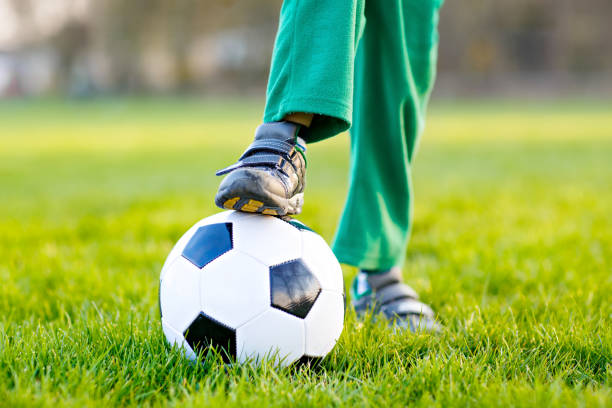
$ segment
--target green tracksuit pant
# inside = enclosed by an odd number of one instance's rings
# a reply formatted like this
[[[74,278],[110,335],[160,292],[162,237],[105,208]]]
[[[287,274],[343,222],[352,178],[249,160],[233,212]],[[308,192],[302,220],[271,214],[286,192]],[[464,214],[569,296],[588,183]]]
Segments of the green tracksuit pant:
[[[426,106],[435,75],[438,11],[443,0],[285,0],[282,7],[279,28],[273,54],[264,118],[265,122],[281,120],[288,113],[303,112],[316,114],[310,128],[303,129],[300,134],[307,142],[316,142],[351,128],[351,157],[349,193],[333,246],[334,252],[341,262],[367,269],[383,269],[403,263],[411,225],[413,193],[411,178],[411,165],[419,135],[423,129]]]

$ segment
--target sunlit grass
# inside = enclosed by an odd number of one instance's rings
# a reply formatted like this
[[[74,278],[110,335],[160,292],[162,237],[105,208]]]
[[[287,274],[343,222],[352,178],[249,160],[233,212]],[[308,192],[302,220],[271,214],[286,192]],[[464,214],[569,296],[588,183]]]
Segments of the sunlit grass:
[[[233,366],[225,369],[212,355],[201,365],[191,365],[164,344],[157,312],[157,288],[160,266],[176,239],[194,222],[217,211],[212,202],[218,181],[213,172],[238,157],[261,117],[259,101],[209,100],[110,100],[78,102],[13,102],[0,104],[0,405],[113,405],[252,406],[360,405],[519,406],[610,406],[612,402],[612,132],[611,104],[569,102],[544,104],[480,103],[447,103],[433,106],[415,165],[416,204],[414,229],[405,270],[406,279],[433,305],[446,328],[441,335],[395,335],[382,325],[358,320],[349,312],[341,342],[319,369]],[[349,155],[347,135],[309,147],[309,176],[305,210],[300,219],[331,240],[344,200]],[[355,271],[347,266],[345,279],[348,285]]]

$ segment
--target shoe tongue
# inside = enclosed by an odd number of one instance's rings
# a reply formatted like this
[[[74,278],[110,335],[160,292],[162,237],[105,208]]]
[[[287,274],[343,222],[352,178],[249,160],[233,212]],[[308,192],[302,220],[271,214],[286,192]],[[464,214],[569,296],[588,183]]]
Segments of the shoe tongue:
[[[364,271],[367,275],[367,279],[370,286],[374,289],[380,288],[388,285],[394,283],[398,283],[402,281],[401,271],[401,267],[394,267],[388,270],[376,271]]]
[[[267,122],[258,127],[255,133],[255,140],[273,139],[291,143],[291,144],[295,144],[296,140],[296,132],[299,125],[289,122]]]

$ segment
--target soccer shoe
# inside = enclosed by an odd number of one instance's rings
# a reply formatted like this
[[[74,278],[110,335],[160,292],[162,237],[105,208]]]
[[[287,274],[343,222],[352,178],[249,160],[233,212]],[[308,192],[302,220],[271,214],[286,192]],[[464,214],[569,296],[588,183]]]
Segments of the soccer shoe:
[[[427,305],[419,301],[417,293],[407,285],[401,282],[401,268],[394,267],[387,271],[368,273],[360,270],[351,287],[351,293],[352,303],[358,315],[362,315],[370,310],[375,314],[384,316],[394,328],[407,329],[414,333],[419,331],[436,332],[442,328],[436,321],[433,310]]]
[[[297,136],[299,125],[288,122],[272,122],[262,124],[257,128],[254,141],[246,150],[236,163],[215,173],[219,175],[227,175],[220,184],[215,200],[217,207],[246,212],[280,216],[299,214],[302,208],[306,166],[304,141]]]

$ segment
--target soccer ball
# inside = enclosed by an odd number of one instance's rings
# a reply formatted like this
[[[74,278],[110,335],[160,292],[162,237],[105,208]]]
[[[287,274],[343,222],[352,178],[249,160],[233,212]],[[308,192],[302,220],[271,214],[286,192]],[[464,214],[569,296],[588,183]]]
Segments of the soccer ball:
[[[339,263],[324,240],[301,223],[294,220],[288,222],[272,216],[226,211],[199,221],[181,237],[170,253],[161,271],[159,299],[163,331],[169,343],[182,347],[187,357],[194,360],[198,353],[206,353],[212,345],[226,361],[273,361],[277,364],[288,365],[297,360],[323,357],[331,351],[342,331],[344,316],[344,296],[342,274]]]

